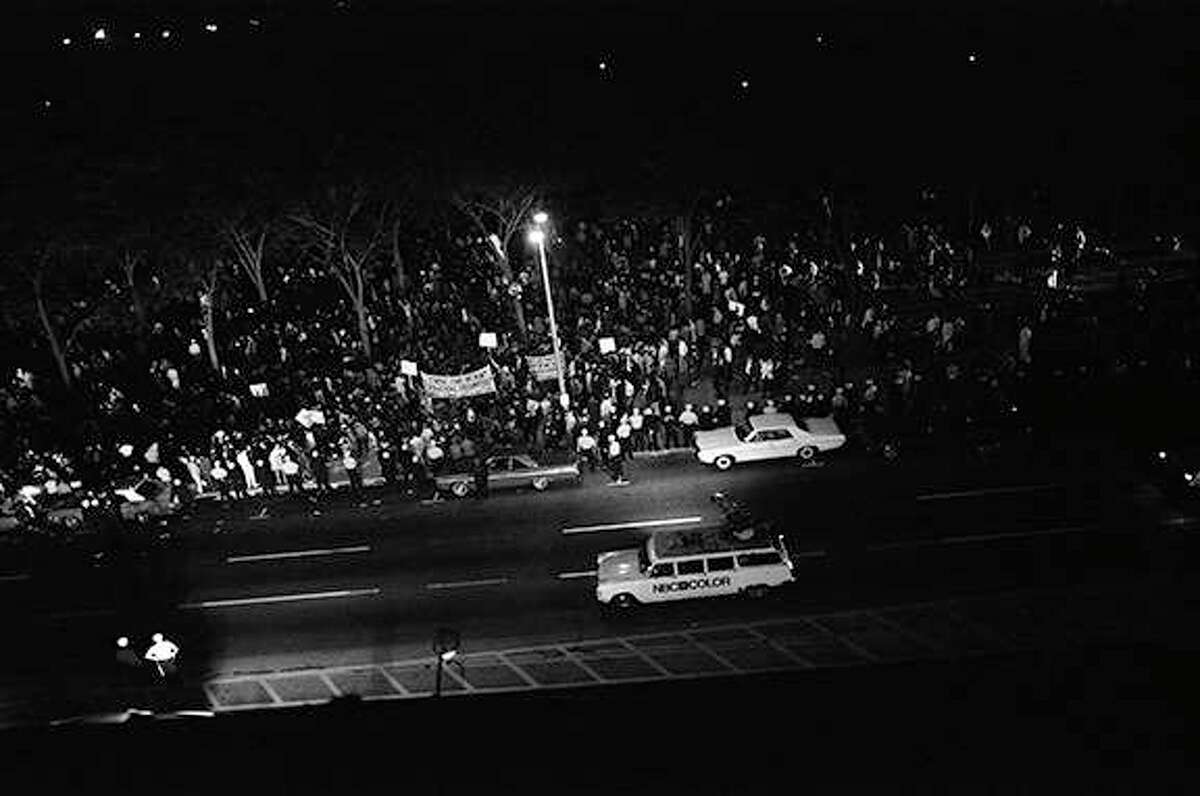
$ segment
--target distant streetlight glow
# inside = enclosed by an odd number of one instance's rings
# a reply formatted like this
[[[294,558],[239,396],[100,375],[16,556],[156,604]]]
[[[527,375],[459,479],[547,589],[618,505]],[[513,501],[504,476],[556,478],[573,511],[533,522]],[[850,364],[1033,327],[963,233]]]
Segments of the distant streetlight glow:
[[[545,240],[545,233],[539,229],[529,231],[528,238],[529,242],[536,246],[541,246]]]
[[[106,32],[104,28],[100,28],[95,31],[93,36],[94,40],[101,41],[106,39]]]
[[[741,89],[748,89],[749,85],[749,81],[744,79],[740,82]]]
[[[536,211],[532,217],[537,227],[529,231],[528,240],[537,247],[542,276],[553,353],[556,366],[556,372],[559,390],[559,399],[564,410],[568,408],[570,400],[567,390],[558,331],[553,302],[546,252],[546,233],[541,227],[548,222],[549,215],[543,211]]]
[[[71,38],[67,37],[63,37],[65,38],[62,38],[61,43],[65,46],[69,46],[72,42]]]
[[[161,34],[162,38],[166,39],[170,37],[171,33],[170,30],[163,30]]]
[[[973,53],[968,55],[968,59],[970,63],[976,63],[977,59],[976,55]]]
[[[600,61],[599,66],[600,71],[605,71],[607,68],[607,63],[604,61]]]
[[[218,25],[211,23],[205,25],[205,30],[211,33],[218,31]]]
[[[140,39],[141,37],[141,33],[139,32],[134,32],[133,37],[135,39]]]
[[[533,218],[534,223],[541,225],[546,223],[548,220],[548,214],[543,211],[539,211],[534,213]]]

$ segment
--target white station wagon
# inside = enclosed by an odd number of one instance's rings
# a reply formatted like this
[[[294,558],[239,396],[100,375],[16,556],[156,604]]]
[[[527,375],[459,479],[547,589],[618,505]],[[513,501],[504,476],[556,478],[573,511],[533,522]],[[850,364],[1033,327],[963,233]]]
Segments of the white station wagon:
[[[596,597],[601,604],[627,608],[640,604],[741,594],[760,598],[770,590],[794,581],[793,565],[782,537],[768,538],[757,534],[741,537],[726,528],[708,528],[695,531],[664,531],[653,534],[638,548],[606,552],[598,555]]]
[[[728,470],[734,463],[786,458],[813,459],[817,453],[837,449],[845,444],[846,438],[832,417],[795,419],[790,414],[770,413],[751,416],[746,423],[694,433],[694,448],[700,463],[714,466],[720,470]]]

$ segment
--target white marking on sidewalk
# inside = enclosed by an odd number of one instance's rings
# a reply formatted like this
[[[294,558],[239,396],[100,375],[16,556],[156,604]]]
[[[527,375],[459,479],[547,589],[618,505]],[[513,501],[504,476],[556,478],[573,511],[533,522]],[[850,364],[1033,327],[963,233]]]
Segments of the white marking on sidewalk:
[[[232,556],[226,558],[227,563],[237,563],[261,561],[291,559],[342,554],[370,552],[371,548],[369,545],[360,545],[345,547],[317,549]]]
[[[579,571],[559,573],[556,577],[560,579],[574,579],[596,577],[598,571],[594,570],[588,571]]]
[[[952,492],[934,493],[916,496],[916,501],[938,500],[980,496],[992,494],[1002,494],[1028,492],[1052,489],[1059,485],[1053,484],[1039,484],[1022,486],[985,488]]]
[[[179,609],[196,609],[230,607],[328,599],[347,598],[365,596],[377,596],[381,590],[377,587],[372,588],[301,593],[203,601],[179,604]]]
[[[425,588],[432,590],[440,590],[475,587],[476,586],[500,585],[508,582],[508,578],[498,578],[453,582],[435,582],[426,584]]]
[[[658,520],[649,520],[587,526],[568,527],[562,529],[562,534],[574,534],[616,530],[695,524],[703,521],[703,517],[697,516],[674,518]]]
[[[16,573],[18,574],[0,575],[0,582],[16,582],[29,580],[32,576],[28,573]]]

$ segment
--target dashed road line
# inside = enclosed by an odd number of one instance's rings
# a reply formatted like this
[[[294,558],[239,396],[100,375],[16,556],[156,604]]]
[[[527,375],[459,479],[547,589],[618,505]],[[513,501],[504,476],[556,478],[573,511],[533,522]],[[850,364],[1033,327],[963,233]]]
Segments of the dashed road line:
[[[915,496],[917,501],[924,501],[941,500],[997,494],[1007,494],[1039,491],[1057,488],[1058,484],[1038,484],[1018,486],[986,488],[949,492],[933,493]]]
[[[289,594],[202,601],[183,603],[179,605],[179,609],[201,609],[231,607],[329,599],[349,598],[367,596],[377,596],[382,591],[377,587],[362,589],[353,589]]]
[[[501,585],[507,583],[509,579],[504,577],[499,578],[495,578],[453,582],[435,582],[426,584],[425,588],[431,590],[444,590],[494,585]]]
[[[226,563],[242,563],[264,561],[293,559],[355,553],[363,553],[372,551],[368,544],[335,548],[328,548],[294,551],[230,556],[226,558]]]
[[[608,531],[695,524],[702,522],[704,517],[698,516],[652,520],[646,520],[618,523],[571,527],[563,528],[561,532],[565,535]]]
[[[1091,526],[1068,526],[1037,531],[1024,531],[969,535],[898,541],[867,546],[867,552],[873,552],[920,547],[945,546],[1024,538],[1033,538],[1091,531]]]
[[[592,577],[596,577],[597,573],[597,570],[589,570],[587,571],[578,571],[558,573],[556,577],[563,580],[572,579],[579,579]]]

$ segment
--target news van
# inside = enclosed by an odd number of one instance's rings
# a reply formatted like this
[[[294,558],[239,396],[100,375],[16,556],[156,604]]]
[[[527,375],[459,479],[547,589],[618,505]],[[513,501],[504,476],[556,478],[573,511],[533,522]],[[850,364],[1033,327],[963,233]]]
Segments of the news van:
[[[688,531],[674,530],[654,533],[639,547],[598,554],[596,597],[601,604],[624,608],[639,604],[740,594],[757,597],[794,580],[793,566],[782,536],[767,537],[760,533],[746,533],[746,528],[736,531],[727,526]]]

